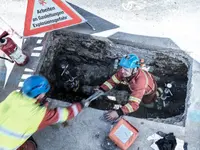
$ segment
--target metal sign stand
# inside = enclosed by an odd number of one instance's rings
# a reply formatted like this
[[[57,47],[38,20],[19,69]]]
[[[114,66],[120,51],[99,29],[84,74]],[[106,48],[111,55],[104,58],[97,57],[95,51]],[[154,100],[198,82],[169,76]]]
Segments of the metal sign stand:
[[[97,30],[93,27],[95,26],[93,26],[87,21],[86,23],[91,27],[93,31]]]

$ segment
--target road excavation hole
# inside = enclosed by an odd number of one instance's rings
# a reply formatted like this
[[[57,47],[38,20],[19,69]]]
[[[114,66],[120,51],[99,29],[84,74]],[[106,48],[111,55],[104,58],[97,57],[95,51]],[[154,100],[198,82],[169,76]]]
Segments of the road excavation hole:
[[[47,47],[46,52],[42,61],[40,69],[40,73],[48,78],[52,86],[49,97],[69,102],[78,102],[90,96],[94,91],[95,87],[100,85],[115,73],[119,67],[116,70],[116,59],[120,59],[124,55],[131,53],[137,54],[140,58],[144,58],[146,65],[151,68],[149,71],[154,75],[157,81],[158,87],[160,87],[164,90],[168,90],[162,103],[160,108],[156,109],[150,109],[142,106],[135,112],[129,115],[141,118],[167,118],[179,115],[184,113],[187,88],[187,80],[188,82],[187,74],[188,70],[187,65],[187,59],[180,55],[180,52],[166,50],[155,50],[141,49],[130,46],[117,43],[107,39],[100,39],[86,35],[71,33],[54,32],[51,40],[49,40],[49,47]],[[130,92],[127,86],[119,85],[108,93],[110,97],[106,96],[102,96],[91,103],[90,107],[103,110],[109,110],[119,106],[126,104]]]

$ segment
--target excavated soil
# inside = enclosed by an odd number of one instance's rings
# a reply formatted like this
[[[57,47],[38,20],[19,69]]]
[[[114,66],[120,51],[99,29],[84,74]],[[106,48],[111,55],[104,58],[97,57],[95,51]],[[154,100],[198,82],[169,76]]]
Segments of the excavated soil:
[[[144,58],[147,66],[150,67],[150,71],[155,77],[159,87],[164,87],[165,83],[171,83],[172,85],[171,91],[174,95],[169,98],[170,102],[169,106],[161,110],[152,109],[148,109],[141,106],[139,110],[129,115],[141,118],[168,118],[176,116],[181,116],[185,110],[185,102],[187,90],[187,80],[188,82],[187,73],[188,71],[187,60],[182,53],[183,52],[166,49],[153,50],[147,49],[140,49],[133,46],[122,44],[124,43],[113,42],[112,40],[74,33],[63,33],[58,31],[52,33],[48,40],[47,48],[44,53],[44,57],[41,61],[39,71],[41,74],[48,78],[52,86],[49,97],[69,102],[78,102],[86,98],[92,94],[95,87],[100,85],[116,72],[114,65],[115,60],[120,58],[124,55],[131,53],[137,54],[140,58]],[[97,109],[108,110],[113,109],[115,104],[126,104],[129,94],[129,89],[125,85],[119,85],[107,94],[116,97],[116,101],[109,100],[107,96],[103,96],[94,102],[89,106]],[[182,117],[175,119],[181,121]]]

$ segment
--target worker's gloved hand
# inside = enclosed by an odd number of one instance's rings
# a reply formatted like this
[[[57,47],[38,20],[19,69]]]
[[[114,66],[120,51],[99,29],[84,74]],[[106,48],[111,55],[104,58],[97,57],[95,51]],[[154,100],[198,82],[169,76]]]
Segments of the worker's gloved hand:
[[[104,117],[106,121],[113,121],[117,120],[120,116],[118,115],[117,111],[108,111],[108,112],[104,114]]]
[[[104,115],[104,119],[107,121],[112,121],[110,122],[115,121],[125,114],[123,113],[122,109],[117,109],[119,110],[114,111],[116,110],[111,110],[105,113]]]

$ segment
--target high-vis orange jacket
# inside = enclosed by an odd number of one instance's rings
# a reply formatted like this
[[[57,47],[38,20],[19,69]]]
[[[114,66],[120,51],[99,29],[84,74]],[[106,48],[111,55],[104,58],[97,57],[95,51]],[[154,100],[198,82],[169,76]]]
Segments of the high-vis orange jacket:
[[[82,108],[81,104],[74,104],[69,107],[65,108],[58,108],[51,110],[47,109],[46,107],[42,106],[41,107],[39,103],[36,103],[36,100],[25,96],[23,95],[19,92],[14,91],[2,102],[0,104],[0,150],[13,150],[18,148],[33,134],[37,131],[45,127],[53,124],[65,122],[67,120],[69,120],[76,116],[81,110]]]
[[[154,78],[153,75],[146,71],[141,69],[138,69],[138,72],[132,77],[128,78],[124,78],[122,73],[122,69],[121,69],[116,73],[108,80],[99,87],[105,91],[108,91],[118,84],[126,84],[128,85],[131,92],[130,97],[129,95],[128,103],[121,108],[121,109],[123,112],[123,114],[127,114],[136,111],[139,107],[139,105],[141,101],[146,104],[150,103],[156,100],[156,92],[157,86]]]

